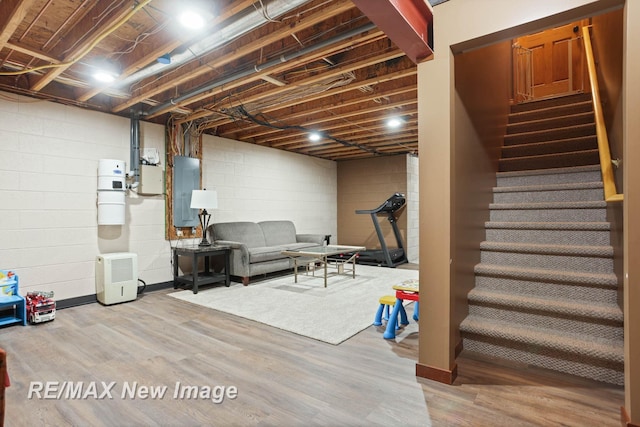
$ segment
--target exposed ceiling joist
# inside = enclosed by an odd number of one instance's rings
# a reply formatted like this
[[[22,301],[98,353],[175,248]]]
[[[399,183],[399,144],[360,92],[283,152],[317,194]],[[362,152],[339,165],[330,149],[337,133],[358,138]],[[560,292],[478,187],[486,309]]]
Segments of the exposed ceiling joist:
[[[119,0],[91,2],[72,0],[0,0],[0,90],[126,116],[137,114],[142,120],[188,127],[197,131],[317,157],[335,160],[417,152],[417,97],[416,66],[401,49],[350,0],[263,0],[221,0],[199,3],[209,8],[200,15],[208,17],[205,28],[198,33],[178,29],[176,17],[180,9],[186,9],[192,0],[183,0],[177,10],[174,0]],[[89,73],[90,63],[100,58],[119,63],[121,75],[113,84],[97,83]],[[404,127],[397,130],[386,129],[383,121],[392,113],[404,117]],[[323,132],[325,138],[320,144],[308,142],[307,133],[312,128]]]

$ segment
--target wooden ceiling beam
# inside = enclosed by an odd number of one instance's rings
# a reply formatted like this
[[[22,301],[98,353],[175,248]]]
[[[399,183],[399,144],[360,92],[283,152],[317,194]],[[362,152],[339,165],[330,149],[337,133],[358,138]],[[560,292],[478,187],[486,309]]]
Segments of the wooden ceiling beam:
[[[411,69],[403,70],[343,86],[313,95],[304,98],[305,103],[318,100],[322,98],[347,92],[363,86],[374,85],[392,80],[399,79],[417,74],[417,67]],[[323,75],[319,75],[292,84],[288,84],[285,88],[274,88],[270,90],[260,92],[247,97],[243,97],[242,104],[248,104],[259,101],[262,99],[278,95],[293,88],[304,88],[327,78]],[[179,121],[184,122],[201,119],[217,113],[213,110],[196,111],[193,115],[186,117]],[[278,109],[293,106],[298,104],[300,100],[293,100],[276,106],[264,109],[260,112],[265,113]],[[359,43],[366,40],[376,39],[383,33],[379,32],[374,32],[356,41]],[[328,56],[328,50],[306,58],[308,63],[324,56]],[[215,122],[212,127],[233,123],[233,119],[223,119]],[[225,105],[225,108],[232,108],[241,105],[240,101],[232,101]],[[353,45],[354,41],[347,41],[346,46]],[[270,70],[270,74],[274,72]]]
[[[326,19],[328,15],[335,14],[354,8],[353,4],[347,0],[336,0],[328,7],[308,16],[291,25],[285,26],[271,33],[266,37],[261,38],[250,43],[245,43],[227,55],[220,57],[220,52],[216,51],[210,54],[210,60],[194,69],[187,72],[183,68],[178,75],[169,73],[145,92],[132,97],[129,101],[116,106],[113,111],[118,112],[130,107],[150,97],[174,88],[194,78],[211,72],[213,68],[219,68],[288,36],[295,31],[311,27]],[[200,64],[202,59],[191,62]]]
[[[387,82],[417,75],[417,68],[413,67],[414,68],[402,70],[368,79],[360,81],[355,81],[347,85],[306,97],[304,99],[305,104],[323,99],[329,97],[342,94],[351,91],[360,89],[361,87],[378,85]],[[273,111],[298,105],[300,101],[298,99],[287,102],[271,107],[262,109],[260,113],[269,113]],[[223,119],[215,122],[212,127],[221,126],[226,124],[233,123],[233,119]],[[266,97],[259,94],[250,98],[246,103],[254,102]],[[282,89],[272,91],[276,94],[282,93]],[[207,116],[199,116],[195,118],[202,118]],[[378,96],[385,96],[379,92]],[[303,86],[299,84],[295,86]],[[230,105],[235,105],[235,102]]]
[[[400,131],[394,131],[391,134],[385,125],[365,129],[357,128],[353,128],[339,132],[333,132],[323,131],[323,134],[328,135],[324,138],[328,140],[332,138],[360,143],[364,140],[376,140],[385,139],[403,136],[405,134],[409,133],[417,135],[417,123],[413,124],[409,124]],[[298,146],[304,146],[309,145],[308,138],[304,135],[275,144],[264,141],[256,141],[256,143],[263,145],[268,145],[279,148],[298,148]]]
[[[189,38],[183,36],[187,34],[182,32],[183,37],[176,38],[174,34],[164,31],[152,35],[146,39],[144,44],[140,45],[130,54],[124,57],[123,71],[120,77],[127,77],[149,65],[155,63],[159,57],[176,49],[190,40],[194,40],[195,36],[189,33]],[[232,4],[215,17],[210,24],[210,28],[214,28],[221,23],[254,4],[256,0],[243,0]],[[83,102],[93,97],[107,89],[107,85],[99,88],[94,88],[84,93],[77,98]]]
[[[171,111],[176,106],[180,106],[205,99],[220,93],[226,92],[249,83],[261,80],[264,75],[269,74],[274,70],[270,69],[260,73],[256,73],[244,79],[238,79],[237,81],[223,85],[203,94],[193,97],[182,103],[177,103],[160,110],[149,116],[152,117]],[[363,68],[380,62],[384,62],[384,58],[393,59],[405,55],[397,50],[390,53],[384,53],[376,57],[363,60],[358,63],[332,67],[326,72],[311,79],[315,82],[325,80],[359,68]],[[281,65],[277,69],[285,69],[309,61],[305,58],[300,58]]]
[[[305,150],[300,150],[294,151],[300,154],[333,160],[346,160],[356,156],[363,158],[371,157],[372,156],[360,150],[358,150],[351,147],[346,147],[339,145],[327,149],[321,153],[308,152]],[[399,145],[395,147],[387,147],[377,148],[378,156],[382,155],[401,154],[415,153],[417,150],[417,142],[415,146],[411,145]]]
[[[228,92],[239,87],[253,83],[261,80],[267,75],[283,73],[293,68],[314,62],[326,56],[332,55],[344,49],[353,49],[355,45],[366,44],[370,42],[384,37],[383,33],[377,31],[372,33],[366,34],[356,41],[349,40],[336,44],[304,57],[291,60],[254,74],[248,77],[226,84],[200,95],[189,98],[187,101],[175,105],[184,105],[204,100],[218,94]],[[275,96],[283,93],[283,88],[279,87],[269,91],[259,93],[254,96],[242,97],[241,102],[235,102],[225,103],[225,109],[236,107],[240,105],[245,105],[271,96]],[[304,85],[298,82],[287,85],[285,90],[292,88],[297,88],[307,86],[336,76],[344,73],[345,71],[332,71],[338,69],[332,66],[327,73],[319,74],[304,81]],[[179,124],[193,120],[197,117],[199,119],[215,114],[215,111],[207,110],[198,110],[197,112],[185,118],[179,120]],[[172,107],[168,107],[150,116],[152,117],[169,111]],[[227,123],[232,123],[233,119],[222,119]],[[300,102],[299,98],[294,104]]]
[[[74,26],[73,34],[70,34],[70,42],[73,42],[84,37],[84,41],[71,49],[64,57],[63,62],[46,73],[32,85],[31,90],[38,92],[68,69],[74,63],[83,57],[101,40],[107,36],[120,26],[126,22],[127,18],[131,16],[141,9],[144,5],[148,4],[151,0],[144,0],[133,9],[131,9],[129,3],[118,9],[109,10],[109,5],[104,2],[98,2],[94,7],[93,13],[86,15],[79,23]],[[100,25],[96,27],[93,17],[105,14],[106,17],[100,21]],[[84,7],[80,5],[77,7]]]
[[[301,115],[299,114],[292,117],[287,116],[287,119],[298,119],[298,123],[303,123],[304,127],[320,124],[326,129],[325,124],[343,118],[342,113],[333,111],[331,110],[348,107],[353,107],[362,104],[366,105],[373,101],[373,97],[364,97],[355,101],[333,106],[329,105],[325,106],[318,106],[317,108],[307,111]],[[278,130],[262,127],[261,131],[248,134],[242,133],[242,136],[248,138],[254,138],[272,134]],[[402,88],[395,91],[389,91],[387,96],[391,97],[405,94],[409,92],[415,92],[416,88]],[[316,116],[327,111],[333,115],[325,115],[316,119],[309,120],[304,118],[306,116]],[[375,110],[377,113],[379,110]],[[363,108],[362,106],[358,108]]]
[[[29,56],[31,56],[53,64],[59,64],[61,61],[45,52],[28,47],[16,43],[6,42],[5,45],[8,49],[11,49]]]
[[[33,7],[38,0],[2,0],[0,3],[0,49],[7,43],[25,17],[29,8]]]
[[[305,154],[324,155],[330,152],[335,153],[344,152],[349,151],[350,147],[346,147],[341,145],[337,148],[336,144],[331,144],[330,147],[328,143],[326,146],[320,147],[316,147],[307,145],[305,149],[298,151]],[[374,147],[379,146],[383,146],[389,143],[399,145],[397,144],[405,145],[417,144],[417,138],[402,138],[396,140],[390,141],[386,141],[383,143],[379,142],[366,144]]]
[[[343,133],[342,135],[330,134],[322,140],[324,141],[329,141],[340,140],[363,145],[369,145],[374,142],[385,141],[395,138],[400,138],[409,136],[415,138],[417,141],[417,124],[405,129],[401,132],[394,133],[392,136],[387,133],[374,133],[370,131],[359,130],[348,133]],[[297,149],[314,145],[309,143],[308,139],[303,138],[295,141],[291,141],[286,144],[280,144],[276,148]]]
[[[417,99],[414,98],[375,106],[363,109],[353,109],[347,112],[340,112],[339,114],[344,118],[373,113],[392,108],[403,107],[401,106],[417,104]],[[335,120],[335,117],[325,117],[311,120],[306,120],[303,122],[306,127],[322,123],[333,120]],[[307,112],[307,114],[299,114],[293,119],[302,119],[307,115],[313,114],[311,112]],[[313,111],[313,113],[317,113],[320,111]],[[273,131],[277,133],[277,130]]]
[[[386,53],[351,64],[336,67],[331,69],[331,72],[323,74],[323,78],[333,77],[347,72],[377,64],[382,63],[388,60],[403,56],[404,54],[398,51],[393,51],[390,53]],[[323,107],[315,108],[295,113],[286,112],[286,118],[293,123],[297,119],[302,118],[307,115],[323,111],[332,107],[326,106]],[[318,76],[313,77],[305,80],[305,84],[311,84],[318,81]],[[248,130],[260,128],[260,125],[255,125],[245,128]],[[224,136],[224,133],[219,134]]]
[[[357,121],[352,121],[346,126],[341,126],[334,129],[323,125],[321,128],[309,127],[307,131],[298,131],[292,134],[279,133],[266,138],[253,139],[249,138],[241,138],[261,144],[267,144],[274,147],[281,147],[298,142],[303,143],[308,142],[308,133],[315,129],[328,137],[341,138],[348,136],[352,139],[356,135],[363,132],[371,133],[372,132],[377,132],[381,135],[386,136],[394,134],[397,131],[389,129],[385,124],[379,124],[384,118],[379,115],[375,118],[371,118],[369,123],[361,123]],[[414,125],[415,120],[405,123],[404,128],[408,128]]]
[[[322,126],[324,131],[331,133],[344,128],[352,128],[356,127],[369,129],[375,127],[368,124],[374,122],[379,122],[382,118],[378,115],[368,117],[346,122],[340,117],[335,117],[336,124],[330,125],[326,123]],[[273,143],[274,139],[273,137],[266,139],[254,139],[255,143],[264,144],[269,143]],[[416,115],[418,110],[414,108],[409,110],[404,110],[402,115]],[[410,125],[417,121],[417,117],[406,123]],[[277,138],[281,140],[286,138]]]

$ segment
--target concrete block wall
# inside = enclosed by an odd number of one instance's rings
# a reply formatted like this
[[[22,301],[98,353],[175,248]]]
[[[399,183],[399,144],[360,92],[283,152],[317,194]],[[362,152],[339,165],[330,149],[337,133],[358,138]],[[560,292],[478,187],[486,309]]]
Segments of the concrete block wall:
[[[126,202],[126,224],[122,226],[97,226],[97,169],[99,159],[121,159],[129,163],[130,119],[6,94],[0,97],[0,269],[14,269],[19,274],[21,291],[54,290],[57,301],[95,294],[95,257],[100,254],[115,252],[134,252],[138,254],[139,277],[148,284],[171,281],[171,245],[190,243],[165,241],[165,203],[163,195],[143,196],[129,191]],[[336,231],[336,180],[335,163],[214,137],[204,137],[203,186],[218,187],[221,209],[214,212],[214,218],[227,221],[291,218],[305,232]],[[164,126],[141,122],[141,148],[159,148],[164,169],[165,144]]]
[[[213,136],[205,135],[203,139],[203,186],[216,189],[218,193],[218,209],[213,212],[212,222],[280,220],[285,219],[293,221],[299,233],[316,233],[337,235],[337,166],[336,162],[296,154],[284,151]]]
[[[414,263],[419,263],[419,165],[418,157],[413,155],[407,155],[407,188],[406,192],[407,214],[407,238],[405,243],[407,251],[407,257],[409,262]]]

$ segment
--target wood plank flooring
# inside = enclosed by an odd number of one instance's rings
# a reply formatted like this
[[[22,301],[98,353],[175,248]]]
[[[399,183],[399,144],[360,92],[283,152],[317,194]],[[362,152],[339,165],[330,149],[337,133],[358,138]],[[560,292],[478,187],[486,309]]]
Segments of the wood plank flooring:
[[[382,329],[372,326],[337,347],[168,297],[171,289],[144,294],[133,302],[108,307],[94,304],[60,310],[54,322],[33,326],[0,328],[0,346],[7,351],[11,387],[7,389],[5,426],[49,425],[100,426],[383,426],[620,426],[619,412],[624,400],[624,389],[525,366],[510,365],[463,353],[458,359],[459,375],[454,385],[450,386],[415,377],[418,343],[417,325],[413,322],[393,342],[382,339]],[[76,398],[63,389],[60,399],[52,398],[56,393],[27,396],[37,382],[65,382],[82,383],[86,398]],[[207,387],[237,387],[237,397],[217,403],[207,396]],[[135,385],[167,390],[163,397],[124,396]],[[176,382],[199,389],[198,398],[180,398],[173,395]],[[110,398],[98,396],[103,393],[102,383],[114,383]],[[94,394],[87,388],[96,381]],[[330,311],[326,316],[341,316]]]

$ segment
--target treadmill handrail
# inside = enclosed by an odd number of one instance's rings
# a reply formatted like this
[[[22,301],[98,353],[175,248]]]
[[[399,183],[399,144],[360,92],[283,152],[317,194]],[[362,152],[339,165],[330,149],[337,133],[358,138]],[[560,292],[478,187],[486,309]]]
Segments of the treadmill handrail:
[[[383,204],[376,208],[371,210],[356,210],[355,213],[358,214],[369,214],[385,212],[394,212],[400,209],[405,205],[406,201],[404,194],[400,193],[395,193],[386,200]]]

